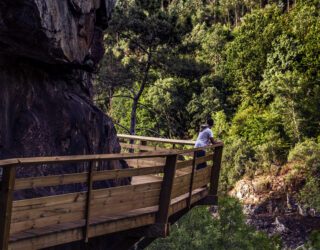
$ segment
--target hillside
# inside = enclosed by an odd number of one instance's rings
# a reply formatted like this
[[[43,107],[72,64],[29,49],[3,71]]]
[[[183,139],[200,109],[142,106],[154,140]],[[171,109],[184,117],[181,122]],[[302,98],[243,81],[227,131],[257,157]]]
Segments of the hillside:
[[[318,0],[298,1],[230,1],[226,0],[214,1],[147,1],[137,0],[128,2],[119,0],[104,39],[106,52],[95,82],[95,98],[97,105],[110,115],[120,132],[169,138],[196,138],[199,128],[209,117],[215,120],[213,131],[215,138],[223,140],[225,145],[220,191],[225,194],[247,180],[253,180],[252,184],[248,185],[247,195],[252,196],[247,202],[251,204],[259,204],[269,199],[274,199],[275,207],[270,211],[272,215],[271,225],[277,213],[287,213],[289,208],[282,207],[288,197],[299,204],[292,214],[308,212],[317,215],[320,209],[319,193],[320,189],[319,158],[320,122],[319,118],[320,102],[320,12],[320,4]],[[311,231],[319,229],[316,221],[301,236],[297,236],[293,244],[286,245],[294,247],[307,241]],[[250,193],[251,188],[261,189],[262,193]]]

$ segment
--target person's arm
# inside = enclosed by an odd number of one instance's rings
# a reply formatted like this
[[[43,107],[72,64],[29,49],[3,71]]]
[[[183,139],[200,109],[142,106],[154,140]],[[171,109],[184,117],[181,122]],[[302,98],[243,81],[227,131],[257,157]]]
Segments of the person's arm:
[[[210,140],[212,144],[215,144],[215,141],[213,137],[210,137]]]
[[[209,129],[209,133],[208,136],[209,134],[209,139],[212,144],[216,143],[215,142],[213,135],[213,131],[212,133],[211,129]]]

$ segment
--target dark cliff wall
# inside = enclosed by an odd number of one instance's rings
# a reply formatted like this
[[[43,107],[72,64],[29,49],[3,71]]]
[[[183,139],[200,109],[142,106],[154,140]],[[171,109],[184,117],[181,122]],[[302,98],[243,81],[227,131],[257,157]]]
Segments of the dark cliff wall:
[[[106,26],[114,4],[114,0],[1,0],[0,5],[0,159],[16,157],[62,155],[106,153],[115,153],[121,151],[116,135],[116,131],[110,118],[93,105],[91,93],[92,89],[92,72],[104,54],[103,43],[103,30]],[[65,167],[57,166],[43,166],[35,168],[18,169],[18,176],[30,176],[84,171],[85,166],[77,164]],[[35,191],[16,194],[16,198],[30,197],[45,194],[50,191],[44,189]],[[100,168],[119,168],[124,167],[118,162],[104,163]],[[70,188],[55,188],[54,192],[68,192]],[[117,185],[121,183],[107,182],[103,186]]]

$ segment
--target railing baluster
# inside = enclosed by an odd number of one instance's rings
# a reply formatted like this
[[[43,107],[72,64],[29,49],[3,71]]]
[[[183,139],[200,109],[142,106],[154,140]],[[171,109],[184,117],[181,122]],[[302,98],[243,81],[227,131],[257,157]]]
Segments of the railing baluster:
[[[84,234],[85,237],[84,238],[86,243],[88,243],[89,239],[89,232],[90,222],[91,204],[92,195],[93,183],[93,178],[95,167],[97,162],[93,161],[89,163],[88,175],[87,188],[88,188],[87,192],[86,209],[86,215],[85,213],[86,218],[86,222]]]
[[[0,183],[1,187],[0,194],[0,249],[6,250],[8,248],[10,233],[11,218],[13,198],[14,185],[15,185],[16,166],[13,166],[9,167],[4,167],[3,169],[2,182]]]
[[[189,191],[189,197],[187,201],[187,206],[190,210],[191,206],[192,194],[194,178],[196,166],[197,151],[194,151],[193,157],[192,168],[190,184]]]
[[[168,230],[168,221],[171,198],[174,180],[176,169],[177,155],[169,155],[166,159],[166,163],[164,169],[164,175],[160,193],[159,206],[159,210],[156,217],[156,226],[160,226],[159,232],[163,235],[159,235],[163,237],[167,236]]]
[[[222,156],[223,150],[223,146],[215,147],[215,148],[213,156],[213,164],[211,172],[211,176],[210,185],[209,194],[206,199],[208,201],[206,202],[208,205],[212,205],[217,204],[217,196],[218,190],[219,180],[221,165]]]

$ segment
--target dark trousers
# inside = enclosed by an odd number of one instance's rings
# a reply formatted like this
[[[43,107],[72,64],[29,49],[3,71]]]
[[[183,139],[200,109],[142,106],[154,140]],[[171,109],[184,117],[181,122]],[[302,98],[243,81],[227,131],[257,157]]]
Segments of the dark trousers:
[[[198,151],[196,152],[196,156],[197,158],[205,156],[205,153],[207,153],[203,150]],[[202,169],[206,167],[207,167],[207,163],[206,162],[198,164],[196,168],[197,170]]]

